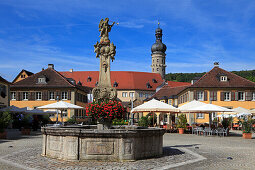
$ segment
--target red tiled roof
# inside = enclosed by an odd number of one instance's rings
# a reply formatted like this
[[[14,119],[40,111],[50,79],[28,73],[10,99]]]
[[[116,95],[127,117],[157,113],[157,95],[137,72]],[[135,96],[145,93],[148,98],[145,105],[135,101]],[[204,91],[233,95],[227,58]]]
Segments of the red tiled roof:
[[[180,92],[190,86],[185,85],[187,86],[185,86],[171,87],[167,85],[166,85],[163,87],[152,96],[151,99],[153,98],[162,99],[164,97],[170,98],[171,97],[175,96]]]
[[[234,88],[241,87],[255,87],[255,83],[237,75],[233,73],[227,71],[218,67],[214,67],[211,71],[208,72],[192,85],[189,87],[217,87],[221,88],[226,87],[230,87]],[[226,82],[222,81],[220,81],[220,76],[227,76],[227,80],[228,79]]]
[[[163,81],[160,74],[156,73],[141,72],[125,71],[111,71],[111,83],[113,87],[115,80],[118,84],[119,85],[115,88],[118,89],[127,89],[132,90],[130,89],[145,90],[150,90],[155,91],[157,86],[162,85]],[[95,85],[98,80],[99,76],[99,72],[97,71],[75,71],[71,72],[60,72],[61,74],[67,78],[71,78],[75,80],[76,84],[79,80],[82,84],[82,86],[95,87]],[[148,81],[152,88],[147,88],[147,85]],[[91,77],[91,81],[89,82],[87,77]],[[155,81],[157,82],[153,82],[153,79],[157,80]]]
[[[184,86],[191,85],[191,83],[185,82],[179,82],[171,81],[167,81],[167,86],[173,87]]]

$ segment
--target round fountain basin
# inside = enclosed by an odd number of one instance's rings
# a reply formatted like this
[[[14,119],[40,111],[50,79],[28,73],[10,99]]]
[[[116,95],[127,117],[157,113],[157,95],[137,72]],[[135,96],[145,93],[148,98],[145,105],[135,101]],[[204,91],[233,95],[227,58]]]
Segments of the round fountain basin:
[[[109,161],[135,161],[135,160],[161,156],[163,151],[163,136],[166,130],[159,128],[144,128],[133,126],[115,127],[115,129],[101,130],[97,130],[95,126],[65,126],[63,127],[43,127],[42,130],[43,136],[42,155],[48,157],[72,161],[102,160]]]

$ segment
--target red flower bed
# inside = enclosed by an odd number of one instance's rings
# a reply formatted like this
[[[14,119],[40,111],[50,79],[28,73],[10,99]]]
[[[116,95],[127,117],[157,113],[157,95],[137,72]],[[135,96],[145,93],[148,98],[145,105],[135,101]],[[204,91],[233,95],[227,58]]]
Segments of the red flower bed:
[[[93,119],[98,120],[111,120],[116,118],[119,119],[123,118],[125,113],[125,110],[121,103],[122,102],[115,101],[111,101],[110,99],[110,101],[99,103],[93,102],[89,104],[86,108],[86,115],[93,118]]]

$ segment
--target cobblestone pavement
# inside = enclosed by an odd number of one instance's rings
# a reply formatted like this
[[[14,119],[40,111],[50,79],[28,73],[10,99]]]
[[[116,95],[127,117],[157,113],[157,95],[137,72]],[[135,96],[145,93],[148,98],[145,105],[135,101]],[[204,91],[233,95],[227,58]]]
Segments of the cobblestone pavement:
[[[253,132],[253,139],[242,139],[241,135],[242,135],[240,131],[230,132],[230,136],[226,137],[218,137],[214,136],[208,137],[192,135],[187,134],[181,135],[176,134],[164,135],[164,145],[178,148],[179,147],[185,147],[190,150],[199,154],[207,158],[207,159],[203,160],[199,162],[188,164],[179,167],[174,169],[182,170],[187,169],[198,169],[196,170],[205,169],[209,170],[212,169],[237,169],[239,170],[248,169],[255,170],[255,135]]]
[[[84,169],[152,169],[255,169],[255,139],[247,140],[242,139],[240,135],[237,134],[229,137],[206,137],[187,134],[182,135],[176,134],[164,134],[164,157],[142,160],[134,162],[125,162],[121,163],[115,162],[70,162],[47,158],[41,156],[41,142],[42,138],[39,132],[34,132],[29,136],[21,136],[18,131],[13,130],[9,132],[8,140],[4,140],[0,139],[0,170],[15,169]],[[226,159],[230,157],[233,159]]]

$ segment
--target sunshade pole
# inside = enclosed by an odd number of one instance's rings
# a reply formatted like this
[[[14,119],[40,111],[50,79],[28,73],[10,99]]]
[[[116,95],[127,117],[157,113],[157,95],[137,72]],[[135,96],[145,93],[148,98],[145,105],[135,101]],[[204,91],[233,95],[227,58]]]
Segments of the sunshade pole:
[[[58,109],[56,109],[57,114],[56,121],[56,125],[58,122]]]
[[[153,128],[154,126],[154,112],[152,112],[153,116]]]
[[[63,113],[62,112],[63,110],[61,108],[61,122],[63,126]]]

